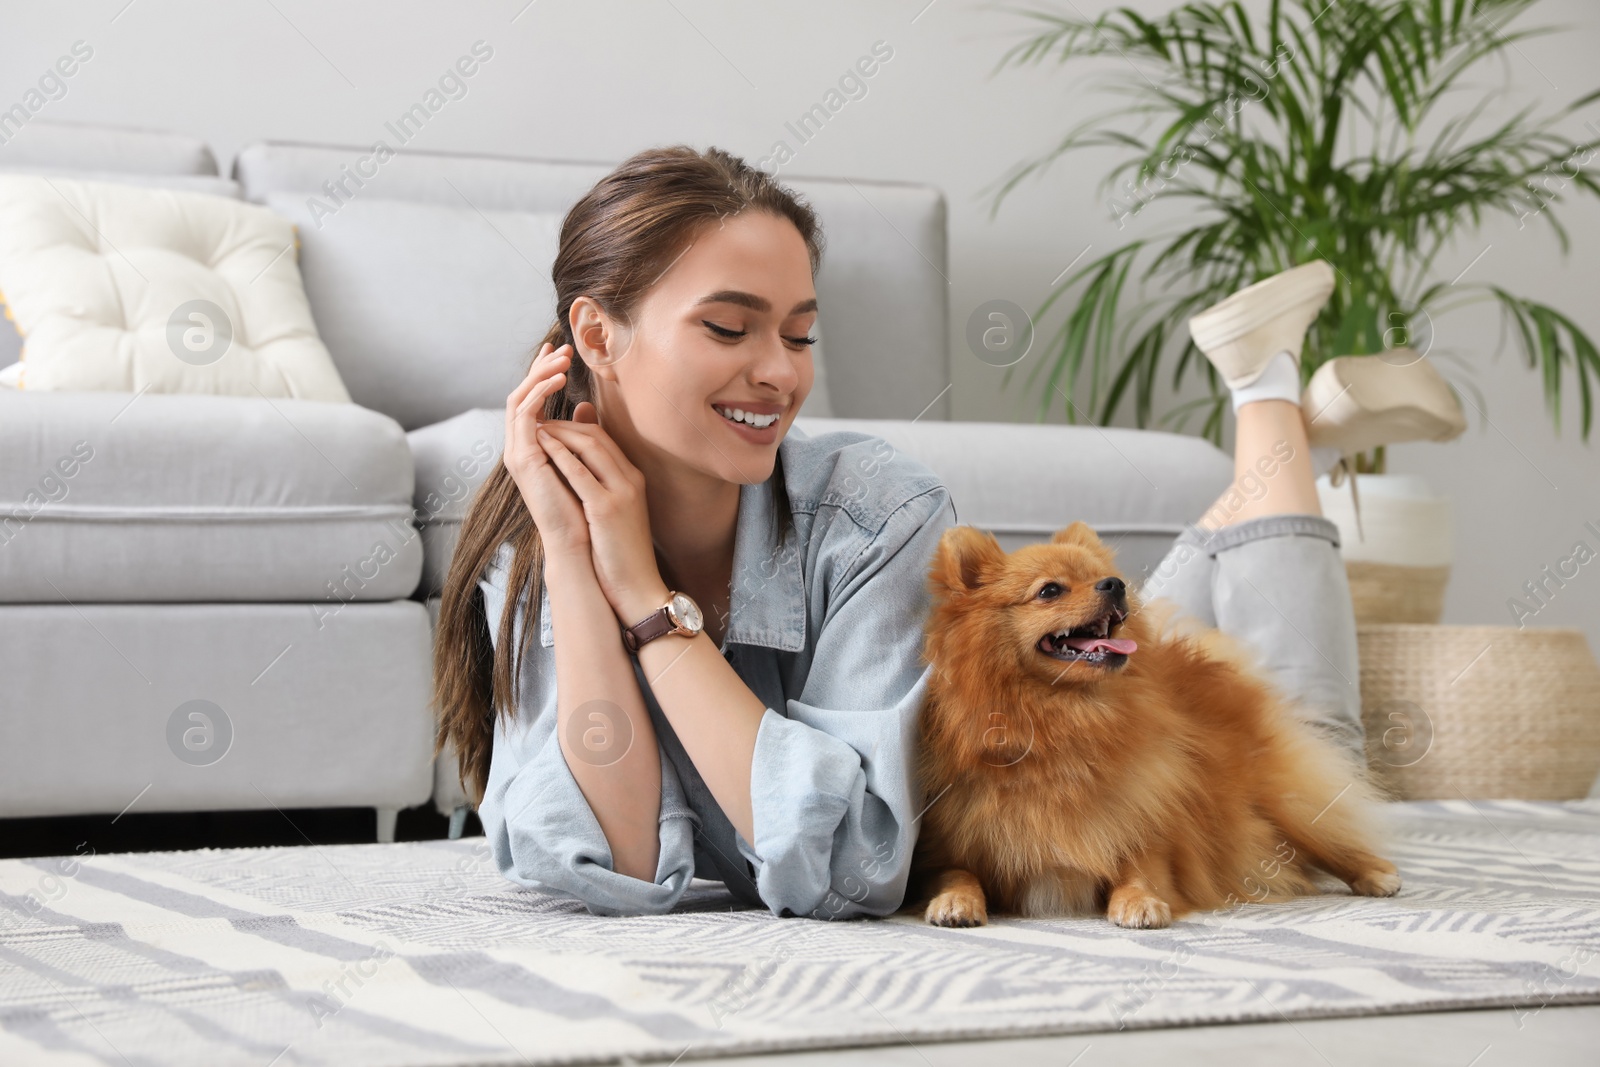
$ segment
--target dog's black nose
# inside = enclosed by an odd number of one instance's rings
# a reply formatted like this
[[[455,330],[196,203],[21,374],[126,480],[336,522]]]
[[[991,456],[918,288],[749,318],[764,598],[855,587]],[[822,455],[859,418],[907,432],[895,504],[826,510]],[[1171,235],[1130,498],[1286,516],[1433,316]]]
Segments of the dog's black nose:
[[[1126,585],[1122,579],[1115,577],[1107,577],[1096,583],[1095,587],[1097,591],[1115,596],[1121,596],[1125,594]]]

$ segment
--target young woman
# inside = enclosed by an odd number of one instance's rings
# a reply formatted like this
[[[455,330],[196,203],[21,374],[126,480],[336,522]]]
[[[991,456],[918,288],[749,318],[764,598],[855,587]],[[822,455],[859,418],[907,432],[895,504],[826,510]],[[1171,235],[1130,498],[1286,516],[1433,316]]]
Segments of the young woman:
[[[558,314],[525,379],[507,398],[504,457],[472,502],[444,589],[434,657],[441,741],[452,740],[498,865],[511,880],[573,895],[597,915],[669,911],[695,876],[720,880],[742,901],[782,914],[830,918],[890,914],[902,904],[919,813],[909,748],[930,670],[921,660],[928,560],[955,514],[946,488],[924,467],[869,435],[789,433],[814,380],[808,337],[819,311],[813,282],[823,241],[813,212],[766,175],[725,152],[678,147],[640,152],[603,179],[568,212],[552,271]],[[1194,613],[1254,641],[1309,711],[1359,747],[1354,628],[1332,525],[1319,516],[1297,387],[1299,340],[1279,345],[1282,284],[1233,313],[1208,347],[1249,363],[1229,383],[1264,382],[1239,410],[1241,478],[1266,454],[1279,464],[1265,494],[1225,498],[1180,540],[1151,583]],[[1275,352],[1238,356],[1254,339],[1283,349],[1297,392],[1289,403]],[[1347,441],[1363,423],[1361,410],[1341,423]],[[1306,641],[1286,640],[1283,621]]]
[[[552,272],[558,315],[524,381],[507,399],[504,459],[478,493],[466,519],[443,595],[435,657],[441,737],[453,740],[499,867],[511,879],[574,895],[597,914],[666,912],[695,875],[721,880],[742,900],[778,913],[828,918],[890,913],[901,904],[916,825],[907,749],[929,673],[921,658],[927,562],[954,513],[946,488],[927,469],[866,434],[838,433],[812,438],[789,431],[813,384],[811,341],[822,238],[814,213],[765,174],[722,151],[678,147],[639,153],[602,180],[568,212]]]

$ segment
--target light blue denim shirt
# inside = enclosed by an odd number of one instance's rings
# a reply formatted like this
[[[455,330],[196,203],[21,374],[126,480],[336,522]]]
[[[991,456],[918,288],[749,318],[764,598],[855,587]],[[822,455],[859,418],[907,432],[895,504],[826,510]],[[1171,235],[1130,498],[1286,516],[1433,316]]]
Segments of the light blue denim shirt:
[[[810,437],[793,427],[778,448],[793,518],[787,546],[776,552],[772,481],[740,486],[729,619],[721,652],[765,705],[751,767],[754,842],[746,842],[722,812],[664,716],[634,658],[634,671],[661,747],[660,859],[653,883],[616,872],[606,839],[567,765],[554,730],[558,711],[548,593],[540,595],[541,639],[524,660],[515,719],[498,724],[481,818],[499,869],[514,882],[577,897],[595,914],[651,914],[671,910],[694,876],[722,881],[737,898],[775,913],[827,919],[890,914],[903,903],[919,813],[912,770],[916,722],[932,668],[922,659],[929,565],[943,531],[956,521],[948,490],[930,470],[877,437],[843,430]],[[480,583],[491,634],[498,634],[511,551],[505,544]],[[527,602],[525,593],[515,623],[519,641]]]

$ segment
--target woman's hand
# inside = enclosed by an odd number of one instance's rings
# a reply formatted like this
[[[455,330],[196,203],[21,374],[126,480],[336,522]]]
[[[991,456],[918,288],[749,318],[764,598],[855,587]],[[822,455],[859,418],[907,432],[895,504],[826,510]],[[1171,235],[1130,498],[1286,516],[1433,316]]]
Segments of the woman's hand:
[[[589,528],[581,501],[563,480],[537,436],[546,399],[564,386],[571,349],[567,344],[556,350],[547,342],[533,361],[527,376],[509,395],[506,404],[505,444],[502,459],[514,480],[543,541],[547,556],[562,559],[589,558]]]
[[[595,574],[607,599],[623,626],[633,625],[666,602],[667,587],[657,565],[649,523],[645,478],[600,425],[593,404],[580,403],[572,421],[546,421],[540,424],[538,440],[582,502]]]

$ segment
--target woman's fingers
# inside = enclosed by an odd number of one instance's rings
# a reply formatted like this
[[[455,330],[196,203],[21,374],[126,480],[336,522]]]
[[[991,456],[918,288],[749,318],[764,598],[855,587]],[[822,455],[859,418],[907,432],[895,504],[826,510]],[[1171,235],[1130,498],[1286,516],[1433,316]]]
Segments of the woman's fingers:
[[[524,378],[512,391],[508,398],[508,403],[520,403],[530,389],[542,379],[542,363],[552,350],[551,344],[547,341],[541,347],[539,352],[531,363],[528,371]]]
[[[560,391],[566,383],[567,377],[565,371],[557,371],[537,384],[522,401],[514,414],[519,419],[525,419],[531,416],[534,423],[538,423],[541,419],[544,407],[550,396]]]
[[[541,358],[550,350],[551,346],[549,342],[545,342],[531,363],[524,377],[512,391],[511,397],[516,397],[519,403],[521,398],[536,380],[535,373]]]
[[[530,375],[537,383],[558,375],[564,376],[570,360],[570,346],[564,345],[560,348],[548,351],[535,360],[534,368],[530,368]],[[520,416],[531,406],[527,396],[519,402],[516,412]]]
[[[508,395],[505,428],[507,447],[515,447],[520,440],[526,448],[526,437],[537,424],[549,396],[565,384],[569,346],[554,348],[547,342],[533,362],[525,379]]]
[[[519,417],[526,415],[531,410],[537,413],[542,411],[542,407],[537,405],[555,389],[544,389],[541,394],[541,386],[547,386],[555,381],[557,389],[566,382],[566,371],[559,367],[549,372],[549,376],[539,383],[518,406],[515,413]]]
[[[610,434],[597,424],[565,421],[544,423],[546,429],[553,425],[565,429],[569,429],[587,439],[591,439],[610,461],[600,476],[609,486],[620,484],[609,476],[614,474],[616,478],[628,482],[638,489],[644,486],[643,476]]]
[[[538,441],[576,494],[586,504],[597,500],[606,490],[582,459],[553,434],[542,428],[537,432]]]
[[[601,485],[609,490],[615,490],[627,482],[618,461],[619,455],[613,455],[614,443],[598,426],[558,420],[547,420],[539,428],[578,456]]]
[[[514,438],[514,425],[517,413],[523,400],[546,378],[541,373],[541,362],[551,346],[546,343],[535,358],[523,380],[508,394],[505,407],[505,439],[507,448],[511,448]]]
[[[583,501],[555,462],[555,456],[553,452],[549,454],[550,462],[540,464],[538,469],[530,473],[530,477],[535,484],[536,491],[549,500],[564,498],[574,507],[578,508],[580,516]],[[537,447],[543,448],[542,443],[536,443]]]
[[[520,416],[530,404],[529,399],[542,383],[557,374],[564,374],[570,354],[570,346],[565,345],[555,349],[547,342],[542,346],[539,354],[533,361],[525,378],[512,390],[507,399],[507,414]]]
[[[525,459],[533,466],[543,462],[545,454],[533,435],[540,424],[539,417],[546,399],[563,386],[565,379],[563,374],[557,374],[538,383],[526,396],[516,410],[511,409],[509,399],[506,418],[505,449],[508,456]]]

